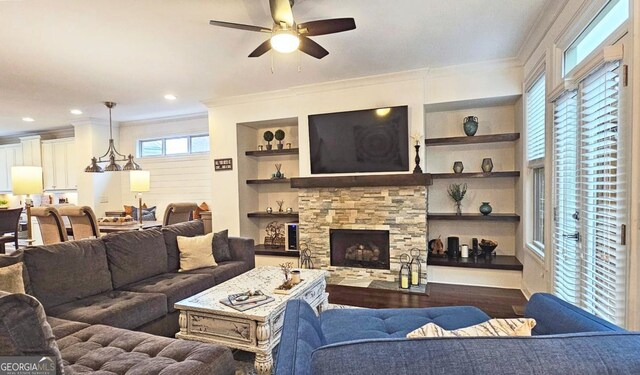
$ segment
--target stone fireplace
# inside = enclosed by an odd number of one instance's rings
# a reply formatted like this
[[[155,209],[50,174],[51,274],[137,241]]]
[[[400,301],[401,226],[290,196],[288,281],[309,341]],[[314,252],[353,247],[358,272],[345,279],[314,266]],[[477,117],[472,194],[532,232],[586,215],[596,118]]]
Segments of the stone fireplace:
[[[299,230],[300,244],[306,245],[310,251],[315,268],[328,270],[331,276],[353,279],[392,281],[397,281],[400,265],[400,256],[416,248],[421,250],[423,263],[421,268],[426,271],[427,233],[427,185],[431,183],[427,174],[403,174],[398,175],[304,178],[292,179],[292,186],[298,188],[299,198]],[[371,261],[367,267],[363,259],[372,259],[375,246],[379,249],[378,260],[383,256],[381,244],[371,240],[345,246],[343,258],[346,258],[347,248],[357,246],[350,251],[349,259],[339,260],[331,254],[333,234],[340,230],[388,232],[388,266],[374,267]]]
[[[343,229],[330,229],[330,252],[331,266],[346,267],[380,269],[389,269],[389,231],[383,230],[365,230]]]

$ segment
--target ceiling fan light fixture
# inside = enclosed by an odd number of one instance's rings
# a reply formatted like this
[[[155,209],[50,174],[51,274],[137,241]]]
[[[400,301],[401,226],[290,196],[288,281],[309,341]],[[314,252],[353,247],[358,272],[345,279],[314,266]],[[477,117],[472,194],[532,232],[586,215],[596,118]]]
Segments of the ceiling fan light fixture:
[[[297,34],[289,30],[281,30],[274,33],[270,40],[271,47],[278,52],[283,53],[290,53],[298,49],[300,44],[300,40]]]

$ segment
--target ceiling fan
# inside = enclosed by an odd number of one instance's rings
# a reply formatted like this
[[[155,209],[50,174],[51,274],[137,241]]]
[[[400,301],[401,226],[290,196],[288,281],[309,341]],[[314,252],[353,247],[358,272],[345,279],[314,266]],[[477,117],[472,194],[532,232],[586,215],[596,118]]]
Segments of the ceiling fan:
[[[295,0],[269,0],[271,13],[274,23],[272,28],[211,20],[209,25],[259,32],[270,33],[271,37],[261,44],[248,56],[257,58],[272,49],[282,53],[290,53],[297,49],[313,57],[321,59],[330,53],[309,37],[341,32],[356,29],[354,18],[341,18],[320,20],[297,24],[294,20],[292,10]]]

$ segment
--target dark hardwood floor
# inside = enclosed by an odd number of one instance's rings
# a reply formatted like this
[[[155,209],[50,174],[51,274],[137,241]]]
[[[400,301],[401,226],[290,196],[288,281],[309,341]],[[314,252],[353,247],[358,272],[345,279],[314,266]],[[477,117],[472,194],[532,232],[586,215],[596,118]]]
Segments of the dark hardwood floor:
[[[372,308],[436,307],[441,306],[473,306],[478,307],[493,318],[510,318],[517,317],[512,306],[523,307],[526,303],[526,299],[520,290],[514,289],[505,289],[445,284],[429,283],[429,295],[401,293],[396,291],[368,288],[364,288],[336,285],[327,285],[326,289],[329,294],[330,303]]]

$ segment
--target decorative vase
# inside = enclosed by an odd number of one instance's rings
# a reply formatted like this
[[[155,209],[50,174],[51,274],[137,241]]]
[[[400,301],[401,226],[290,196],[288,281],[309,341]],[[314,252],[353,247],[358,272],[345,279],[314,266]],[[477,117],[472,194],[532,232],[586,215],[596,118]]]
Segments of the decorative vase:
[[[489,202],[482,202],[482,204],[479,208],[480,213],[481,213],[486,216],[490,214],[492,212],[492,208]]]
[[[484,173],[489,173],[492,171],[493,167],[493,163],[491,158],[484,158],[482,162],[481,167]]]
[[[463,125],[464,131],[467,136],[473,136],[476,134],[478,127],[478,118],[475,116],[467,116],[469,117],[465,117],[463,121]]]
[[[270,214],[273,212],[273,208],[271,207],[267,207],[266,211],[269,215]]]
[[[272,146],[273,147],[270,143],[270,141],[266,146],[266,150],[272,150]]]
[[[420,146],[421,145],[417,144],[415,145],[414,145],[416,152],[415,160],[415,164],[416,164],[413,170],[413,173],[423,173],[423,172],[419,164],[420,162],[419,152]]]
[[[455,163],[454,161],[453,169],[454,173],[458,174],[463,172],[462,171],[464,170],[464,166],[462,162],[460,161],[456,161]]]
[[[276,163],[275,166],[277,171],[276,172],[274,175],[274,176],[276,179],[280,179],[283,178],[283,173],[282,175],[281,170],[282,164],[280,163]]]
[[[293,213],[293,209],[292,207],[288,207],[286,210],[286,212],[290,214],[291,213]]]
[[[277,148],[278,150],[282,150],[284,146],[284,145],[280,140],[278,144],[277,143]]]
[[[457,216],[461,216],[462,215],[461,206],[461,201],[457,201],[455,202],[456,210],[456,214]]]

